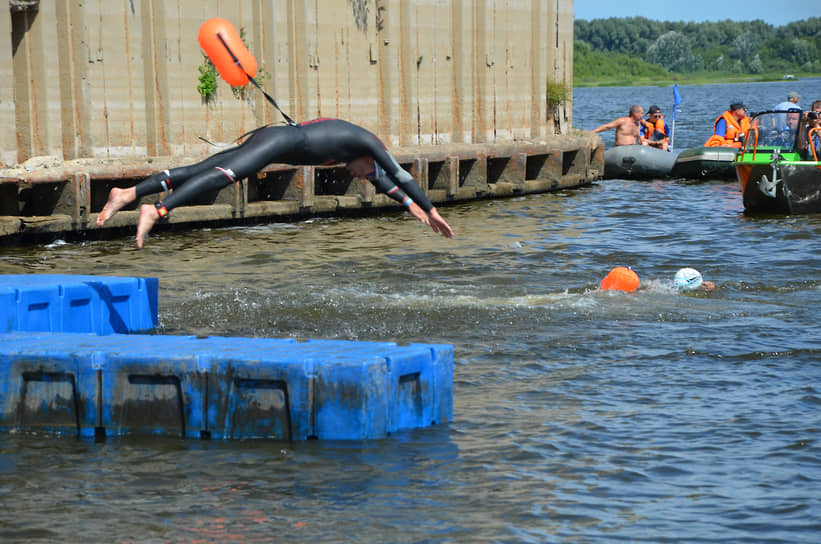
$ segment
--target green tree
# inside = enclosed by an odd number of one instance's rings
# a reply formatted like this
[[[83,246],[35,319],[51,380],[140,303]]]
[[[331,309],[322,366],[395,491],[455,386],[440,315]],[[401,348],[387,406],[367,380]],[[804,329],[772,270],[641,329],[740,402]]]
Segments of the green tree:
[[[755,54],[754,58],[747,64],[749,72],[757,75],[763,71],[763,66],[760,58],[758,54]]]
[[[631,55],[594,51],[590,44],[577,40],[574,45],[574,80],[578,82],[596,83],[603,78],[612,82],[619,81],[628,86],[632,80],[639,78],[667,78],[670,74],[660,66],[647,63],[641,59]]]
[[[744,33],[740,34],[733,40],[732,45],[733,58],[740,59],[744,63],[749,63],[759,50],[761,45],[759,39],[751,31],[745,31]]]
[[[797,65],[802,65],[813,60],[814,55],[811,52],[809,43],[798,38],[793,38],[790,42],[790,60]]]
[[[670,31],[660,36],[648,49],[646,56],[646,60],[651,63],[658,64],[670,71],[684,72],[694,70],[698,68],[700,64],[700,60],[692,53],[690,39],[681,32],[674,31]]]
[[[776,27],[762,20],[743,21],[689,22],[654,21],[643,17],[575,20],[575,36],[579,43],[586,43],[592,48],[581,57],[594,63],[597,68],[606,69],[606,63],[594,54],[621,54],[662,66],[667,70],[683,74],[703,69],[711,71],[759,74],[766,72],[810,72],[821,70],[821,17],[814,17]],[[614,57],[610,60],[627,76],[626,66],[642,70],[628,63],[627,59]],[[573,72],[578,72],[581,65],[575,64]]]

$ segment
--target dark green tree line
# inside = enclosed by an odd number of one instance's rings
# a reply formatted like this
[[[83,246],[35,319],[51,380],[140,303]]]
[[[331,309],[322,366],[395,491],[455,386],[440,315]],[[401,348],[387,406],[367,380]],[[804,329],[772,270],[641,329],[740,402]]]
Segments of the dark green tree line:
[[[753,74],[778,71],[816,73],[821,71],[821,18],[815,17],[777,27],[760,20],[746,21],[688,22],[655,21],[642,17],[576,20],[574,28],[577,49],[581,49],[582,59],[598,53],[623,55],[659,66],[670,72],[685,73],[700,71],[714,71]]]

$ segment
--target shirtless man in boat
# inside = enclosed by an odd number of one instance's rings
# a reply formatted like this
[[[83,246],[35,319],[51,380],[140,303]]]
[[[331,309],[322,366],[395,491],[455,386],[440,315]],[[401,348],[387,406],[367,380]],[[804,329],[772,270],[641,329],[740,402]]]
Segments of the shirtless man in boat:
[[[640,134],[640,123],[644,114],[644,110],[642,106],[638,105],[633,105],[630,109],[628,116],[620,117],[609,123],[600,126],[593,130],[594,133],[598,133],[615,128],[616,129],[615,140],[615,146],[630,145],[637,145]]]

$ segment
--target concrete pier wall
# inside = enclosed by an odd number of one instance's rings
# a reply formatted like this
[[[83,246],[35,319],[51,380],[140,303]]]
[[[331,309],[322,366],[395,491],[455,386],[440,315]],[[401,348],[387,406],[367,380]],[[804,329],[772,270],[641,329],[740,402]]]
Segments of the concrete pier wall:
[[[572,103],[549,109],[545,98],[548,79],[572,86],[573,0],[48,0],[10,0],[9,9],[0,9],[0,34],[8,37],[0,48],[0,124],[15,129],[0,131],[0,161],[8,167],[45,154],[63,159],[160,156],[197,157],[214,151],[198,137],[226,143],[255,127],[282,119],[260,93],[250,87],[238,96],[220,79],[214,99],[206,103],[197,89],[204,59],[196,37],[200,25],[210,17],[225,17],[237,27],[260,66],[257,79],[297,122],[323,116],[345,118],[367,127],[391,146],[451,143],[478,143],[534,139],[564,131],[570,126]]]
[[[602,176],[604,148],[600,138],[590,132],[572,136],[548,136],[537,142],[520,142],[477,144],[445,144],[391,149],[395,158],[415,179],[436,205],[476,199],[504,197],[583,186]],[[69,161],[0,171],[0,243],[12,243],[26,239],[51,238],[69,233],[99,236],[137,225],[137,205],[159,198],[152,195],[119,212],[100,230],[94,222],[112,186],[129,186],[154,172],[186,163],[186,159],[128,161],[123,159]],[[230,224],[288,219],[320,214],[336,214],[348,211],[400,207],[396,202],[376,192],[371,184],[351,177],[342,166],[296,166],[272,164],[257,174],[175,210],[157,229],[183,224]]]
[[[98,231],[94,221],[111,187],[131,185],[154,172],[203,159],[259,125],[282,122],[282,117],[256,88],[233,89],[217,76],[215,92],[207,102],[198,90],[206,59],[196,38],[200,25],[214,16],[232,21],[260,65],[256,79],[296,121],[333,116],[354,121],[377,134],[437,205],[454,201],[547,191],[587,184],[603,173],[603,147],[598,137],[571,130],[572,102],[548,105],[547,81],[572,86],[573,0],[9,0],[9,9],[0,9],[0,33],[10,37],[0,49],[0,123],[8,129],[0,132],[0,242],[16,241],[31,236]],[[352,180],[343,168],[272,165],[259,174],[173,212],[170,223],[235,222],[397,206],[366,183]],[[102,232],[136,224],[136,207],[118,213]]]

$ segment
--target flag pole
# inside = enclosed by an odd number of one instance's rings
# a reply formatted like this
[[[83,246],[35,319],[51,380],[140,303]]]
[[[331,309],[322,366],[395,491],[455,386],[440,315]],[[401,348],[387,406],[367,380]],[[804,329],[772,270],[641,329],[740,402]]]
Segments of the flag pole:
[[[676,83],[673,88],[673,95],[674,101],[672,115],[672,123],[673,125],[671,129],[670,147],[671,153],[674,149],[674,141],[676,121],[676,110],[678,105],[682,102],[682,98],[678,90],[678,84]]]
[[[676,126],[675,115],[673,116],[670,143],[670,148],[671,152],[674,151],[674,146],[675,126]]]

